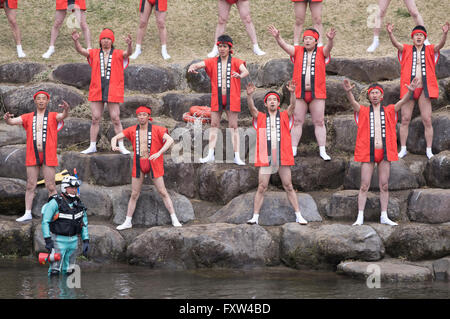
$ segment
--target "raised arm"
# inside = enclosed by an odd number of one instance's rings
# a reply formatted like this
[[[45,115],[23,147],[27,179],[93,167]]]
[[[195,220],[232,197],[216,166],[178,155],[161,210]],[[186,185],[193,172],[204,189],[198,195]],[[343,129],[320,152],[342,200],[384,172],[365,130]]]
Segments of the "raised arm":
[[[360,105],[356,100],[353,95],[352,90],[355,86],[354,84],[352,85],[348,79],[345,79],[343,82],[343,87],[346,92],[347,98],[349,101],[355,113],[360,111]]]
[[[22,125],[23,123],[22,118],[20,116],[16,118],[14,118],[14,115],[8,112],[4,114],[3,119],[5,120],[6,124],[11,125]]]
[[[256,89],[255,85],[253,83],[249,83],[246,90],[247,90],[247,103],[249,110],[251,114],[254,119],[257,119],[258,115],[258,111],[254,104],[253,95]]]
[[[296,102],[295,90],[296,86],[296,82],[292,80],[293,81],[289,81],[286,86],[290,93],[290,104],[287,109],[288,115],[290,118],[294,113]]]
[[[421,80],[417,78],[414,78],[410,85],[405,84],[405,85],[408,89],[408,93],[404,95],[402,99],[395,104],[395,110],[396,112],[400,110],[402,106],[406,104],[410,99],[414,91],[419,85],[421,82]]]
[[[119,147],[117,147],[117,140],[120,140],[126,137],[125,136],[123,133],[124,132],[120,132],[111,139],[111,147],[113,151],[120,151]]]
[[[63,103],[58,106],[63,108],[63,112],[57,114],[56,116],[56,120],[59,122],[64,120],[68,115],[70,108],[69,104],[65,101],[64,100],[61,102]]]
[[[196,74],[198,73],[197,70],[203,68],[207,67],[206,66],[204,61],[200,61],[200,62],[192,64],[190,66],[188,70],[188,73],[192,73]]]
[[[444,46],[446,42],[447,36],[450,26],[449,22],[447,22],[443,25],[442,29],[443,31],[443,35],[441,41],[435,47],[435,51],[436,53],[440,51]]]
[[[131,54],[132,56],[133,51],[132,46],[132,39],[130,34],[127,34],[129,35],[125,38],[125,42],[127,43],[127,52],[126,50],[123,54],[124,59],[127,59]]]
[[[89,57],[89,51],[83,48],[82,47],[79,41],[80,36],[78,32],[75,29],[72,33],[72,38],[74,42],[75,48],[78,53],[86,57]]]
[[[268,28],[268,29],[271,34],[275,39],[280,47],[287,53],[291,56],[294,56],[295,52],[295,47],[286,43],[282,38],[279,30],[276,29],[275,26],[271,25]]]
[[[394,27],[394,25],[392,24],[387,24],[386,27],[389,37],[394,47],[396,47],[401,53],[403,50],[403,46],[395,37],[393,33]]]
[[[162,155],[163,153],[167,151],[174,142],[173,138],[167,133],[166,133],[163,135],[163,139],[165,142],[161,149],[157,152],[155,154],[151,155],[149,159],[152,160],[156,159]]]
[[[330,28],[332,29],[328,32],[326,34],[328,41],[324,48],[323,52],[325,57],[329,57],[334,44],[334,42],[333,44],[334,38],[337,32],[336,31],[334,28]]]

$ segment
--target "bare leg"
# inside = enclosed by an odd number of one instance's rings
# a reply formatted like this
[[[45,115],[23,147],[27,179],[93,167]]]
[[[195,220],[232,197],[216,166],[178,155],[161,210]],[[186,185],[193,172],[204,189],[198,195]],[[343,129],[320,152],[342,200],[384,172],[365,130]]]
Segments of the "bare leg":
[[[212,50],[208,55],[209,59],[218,55],[218,48],[216,44],[217,42],[218,37],[224,34],[230,11],[231,7],[231,4],[224,0],[219,0],[218,3],[218,24],[216,28],[215,36],[214,41],[214,45]]]
[[[388,201],[389,199],[388,184],[390,172],[390,162],[384,160],[378,164],[379,185],[380,191],[380,198],[381,210],[380,223],[387,224],[393,226],[399,225],[398,224],[390,220],[387,215]]]
[[[27,211],[32,209],[32,205],[35,194],[34,195],[35,188],[36,190],[37,180],[39,175],[40,167],[38,166],[28,166],[26,167],[27,177],[26,192],[25,197],[25,208]]]
[[[92,142],[96,142],[98,134],[100,127],[100,122],[102,118],[104,106],[104,102],[91,102],[90,105],[91,106],[92,120],[90,130],[90,141]]]
[[[363,213],[366,203],[368,190],[369,190],[372,177],[375,164],[376,163],[370,162],[366,163],[361,163],[361,183],[359,192],[358,197],[358,216],[357,221],[352,225],[363,225]]]
[[[303,126],[307,110],[308,110],[308,106],[304,100],[302,99],[296,99],[296,104],[294,112],[294,122],[293,127],[291,131],[292,145],[293,148],[297,148],[302,135],[302,126]]]
[[[171,58],[169,54],[167,52],[167,35],[166,22],[165,24],[166,18],[166,12],[163,12],[155,11],[157,27],[158,27],[161,46],[161,54],[164,60],[167,60]]]
[[[127,209],[127,217],[131,218],[134,214],[137,202],[139,198],[141,191],[145,175],[141,172],[141,173],[139,178],[132,177],[132,190]]]
[[[56,10],[55,15],[55,19],[54,24],[52,28],[51,33],[50,45],[48,51],[42,55],[43,58],[47,59],[51,58],[50,57],[54,52],[55,51],[54,46],[59,33],[59,31],[66,16],[66,10]]]
[[[292,183],[291,170],[290,166],[280,166],[279,171],[279,175],[282,182],[283,187],[286,192],[287,196],[288,199],[295,211],[296,212],[300,212],[297,195],[293,187]]]
[[[13,35],[16,45],[20,45],[21,43],[21,35],[20,30],[18,26],[16,18],[17,14],[17,10],[15,9],[4,8],[6,15],[8,21],[13,33]]]
[[[226,111],[228,119],[229,128],[231,129],[232,136],[232,140],[234,155],[234,163],[240,165],[245,165],[245,161],[244,163],[240,158],[239,152],[240,148],[239,132],[238,127],[238,112]]]
[[[294,45],[298,45],[300,43],[300,39],[305,19],[307,4],[306,2],[295,2],[294,5],[295,22],[294,27]]]
[[[414,0],[404,0],[404,2],[410,14],[414,21],[415,21],[416,25],[420,25],[424,26],[424,21],[418,10]]]
[[[120,119],[120,108],[119,103],[107,103],[108,108],[112,123],[113,124],[115,133],[117,134],[121,132],[122,132],[123,128]]]
[[[159,194],[162,198],[165,206],[169,212],[172,221],[172,225],[176,227],[178,227],[182,226],[179,222],[176,216],[172,201],[169,195],[165,186],[163,176],[161,176],[153,180],[153,182]]]
[[[85,10],[80,10],[80,26],[84,36],[86,45],[86,48],[90,49],[91,47],[91,37],[90,30],[87,24],[86,15],[86,14]]]
[[[139,25],[137,31],[137,35],[136,44],[141,45],[145,36],[146,31],[148,26],[149,18],[151,14],[153,6],[152,6],[147,3],[146,4],[144,8],[144,11],[140,13]]]
[[[367,52],[374,52],[379,45],[379,36],[382,24],[387,11],[388,7],[390,3],[390,0],[379,0],[378,3],[378,14],[376,18],[375,24],[373,41],[372,43],[367,50]]]
[[[427,148],[431,148],[432,146],[433,134],[432,119],[431,114],[432,116],[432,107],[430,98],[426,98],[424,92],[423,91],[418,102],[421,115],[421,117],[424,127],[424,132]],[[402,111],[403,113],[403,109],[402,107]]]
[[[264,200],[264,194],[267,190],[270,179],[271,174],[266,174],[262,173],[262,169],[260,167],[259,171],[258,182],[258,188],[255,194],[254,203],[254,217],[252,221],[255,217],[256,214],[256,222],[247,221],[249,222],[247,223],[258,223],[257,219]]]
[[[138,198],[139,198],[141,191],[145,175],[141,173],[139,178],[132,177],[132,181],[131,186],[132,187],[131,194],[128,204],[127,211],[127,213],[125,221],[120,225],[115,228],[118,230],[122,230],[130,228],[132,228],[132,222],[131,224],[132,217],[134,214]]]
[[[408,135],[409,126],[415,102],[415,100],[411,100],[404,104],[404,105],[401,110],[401,120],[400,131],[399,136],[400,134],[400,140],[401,150],[398,155],[401,159],[402,158],[407,154],[406,147],[406,143]]]
[[[200,163],[205,163],[209,162],[214,161],[215,157],[214,156],[214,149],[216,145],[217,141],[217,137],[220,125],[221,115],[222,115],[222,111],[214,112],[215,111],[211,112],[211,127],[209,131],[208,155],[204,158],[200,158]]]
[[[312,18],[313,26],[319,33],[320,37],[318,43],[321,44],[323,43],[323,35],[322,14],[322,2],[310,2],[309,4]]]
[[[55,179],[55,175],[56,167],[43,165],[42,168],[43,168],[43,172],[45,183],[48,193],[48,197],[52,196],[56,194],[57,194]]]
[[[260,49],[257,40],[256,31],[250,15],[250,2],[247,0],[242,0],[236,3],[240,16],[240,17],[244,24],[247,32],[253,45],[253,50],[256,55],[263,55],[266,53]]]
[[[309,108],[315,129],[315,135],[319,146],[326,146],[326,128],[324,122],[325,99],[314,99],[310,104]]]

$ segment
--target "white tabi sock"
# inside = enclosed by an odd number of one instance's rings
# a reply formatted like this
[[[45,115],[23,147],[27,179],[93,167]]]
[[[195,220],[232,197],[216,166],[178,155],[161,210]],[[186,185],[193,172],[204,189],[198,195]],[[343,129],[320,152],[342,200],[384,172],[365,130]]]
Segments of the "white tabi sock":
[[[398,157],[401,158],[405,157],[407,154],[408,153],[407,150],[406,146],[401,146],[401,149],[399,153],[398,152]]]
[[[325,146],[319,146],[319,148],[320,156],[326,161],[332,160],[331,159],[331,157],[326,153]]]
[[[301,212],[295,212],[296,218],[296,222],[302,225],[306,225],[308,222],[302,217]]]
[[[258,224],[259,214],[254,213],[252,219],[248,220],[247,223],[248,224],[252,224],[250,225],[257,224]]]
[[[31,220],[32,218],[31,210],[26,210],[24,215],[21,217],[17,219],[16,220],[16,221],[21,222],[28,221],[26,220]]]
[[[358,216],[356,222],[352,224],[354,225],[352,226],[359,226],[363,224],[364,220],[364,212],[363,210],[359,210],[358,212]]]
[[[394,226],[398,225],[398,224],[392,221],[388,218],[386,210],[381,212],[380,223],[389,225]]]

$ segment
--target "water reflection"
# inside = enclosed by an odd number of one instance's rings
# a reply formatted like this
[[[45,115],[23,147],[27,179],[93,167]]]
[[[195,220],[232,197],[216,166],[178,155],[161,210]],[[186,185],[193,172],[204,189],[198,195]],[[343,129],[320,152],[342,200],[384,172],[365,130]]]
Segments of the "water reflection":
[[[218,298],[244,298],[248,299],[277,298],[287,299],[312,298],[449,298],[450,282],[400,283],[382,283],[380,289],[369,289],[364,281],[353,279],[330,272],[312,271],[303,271],[282,267],[244,270],[240,269],[205,269],[182,271],[171,271],[150,269],[145,267],[122,265],[101,265],[101,267],[81,267],[81,288],[70,288],[67,282],[68,276],[47,278],[47,268],[35,263],[22,260],[0,260],[0,298],[30,298],[53,299],[96,298],[116,298],[120,299],[137,298],[183,298],[187,299]]]

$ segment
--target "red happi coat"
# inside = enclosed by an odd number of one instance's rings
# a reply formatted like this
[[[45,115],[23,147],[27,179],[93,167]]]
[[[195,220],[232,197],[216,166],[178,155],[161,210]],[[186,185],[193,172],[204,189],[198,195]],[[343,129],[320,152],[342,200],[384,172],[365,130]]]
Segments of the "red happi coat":
[[[68,0],[56,0],[56,10],[67,10],[69,2]],[[75,6],[81,10],[86,10],[86,1],[84,0],[75,0]]]
[[[374,162],[374,137],[371,137],[371,126],[375,125],[371,123],[370,114],[370,107],[360,105],[360,112],[355,112],[355,119],[358,128],[354,156],[354,160],[357,162]],[[387,106],[380,106],[384,109],[385,127],[385,137],[382,135],[384,154],[384,159],[388,161],[398,161],[396,126],[398,118],[394,103]]]
[[[149,122],[149,129],[151,127],[152,137],[151,144],[151,148],[149,151],[149,156],[150,156],[156,153],[163,147],[164,143],[163,136],[168,132],[167,128],[155,125],[153,125]],[[139,157],[136,151],[136,130],[138,125],[135,125],[123,130],[123,133],[128,140],[132,143],[134,154],[133,158],[133,162],[132,177],[137,177],[137,169],[139,166]],[[164,175],[164,164],[163,153],[161,156],[154,160],[150,161],[152,178],[154,179]],[[148,138],[146,137],[140,136],[140,138]],[[139,168],[139,174],[141,173]]]
[[[278,153],[277,158],[280,157],[280,165],[287,166],[291,166],[295,165],[292,146],[290,130],[292,129],[294,119],[289,119],[288,112],[283,110],[280,114],[280,135],[281,135]],[[255,160],[255,167],[264,166],[269,166],[268,149],[269,145],[267,139],[267,119],[268,113],[258,112],[258,118],[253,120],[253,125],[256,130],[257,134]]]
[[[122,50],[112,49],[111,72],[109,81],[104,86],[102,85],[101,70],[100,53],[101,49],[91,49],[89,52],[88,62],[91,67],[91,81],[89,89],[89,94],[88,101],[99,101],[115,103],[124,103],[124,71],[128,66],[128,59],[124,60]],[[103,97],[108,99],[104,101]],[[107,95],[103,93],[107,91]]]
[[[18,0],[0,0],[0,8],[18,9]]]
[[[324,47],[323,46],[315,48],[316,56],[313,62],[312,58],[311,67],[311,84],[312,98],[326,99],[326,66],[330,61],[330,57],[325,58],[323,51]],[[297,83],[295,93],[297,99],[304,98],[305,87],[303,71],[303,64],[305,48],[302,46],[295,46],[295,54],[291,58],[294,63],[293,80]],[[315,64],[314,71],[314,75],[313,72],[313,64]]]
[[[34,144],[33,135],[33,122],[34,112],[23,114],[21,117],[23,126],[26,132],[27,141],[26,144],[26,159],[25,166],[35,166],[40,164],[44,164],[47,166],[58,166],[57,153],[57,135],[58,131],[63,127],[63,121],[59,126],[56,118],[57,112],[50,112],[46,111],[48,112],[47,123],[47,129],[46,138],[43,142],[44,163],[38,163],[39,156],[38,154],[37,145]]]
[[[211,110],[216,112],[222,109],[222,100],[219,101],[219,96],[222,96],[218,89],[218,60],[221,57],[215,57],[208,59],[204,60],[206,72],[210,78],[211,82]],[[231,74],[234,72],[240,73],[239,69],[242,64],[246,65],[245,61],[232,57],[231,60],[231,67],[230,80],[231,82],[230,86],[229,103],[229,109],[234,112],[240,112],[241,110],[240,96],[241,92],[241,82],[240,78],[235,78],[231,77]],[[222,65],[225,69],[228,65]],[[221,85],[226,86],[226,84],[224,83]]]
[[[153,6],[155,6],[155,10],[158,11],[163,12],[167,11],[167,0],[139,0],[140,2],[139,11],[142,12],[143,12],[146,4],[146,2],[148,2]]]
[[[425,61],[426,82],[422,74],[422,83],[425,96],[429,98],[439,98],[439,88],[436,76],[436,71],[435,69],[441,53],[435,53],[434,49],[435,45],[425,45],[423,46]],[[398,51],[398,56],[401,66],[400,98],[404,98],[402,97],[409,92],[406,86],[410,84],[412,80],[413,64],[414,51],[416,53],[416,57],[420,58],[421,53],[417,51],[413,45],[403,44],[403,52]],[[413,68],[417,68],[415,64]]]

